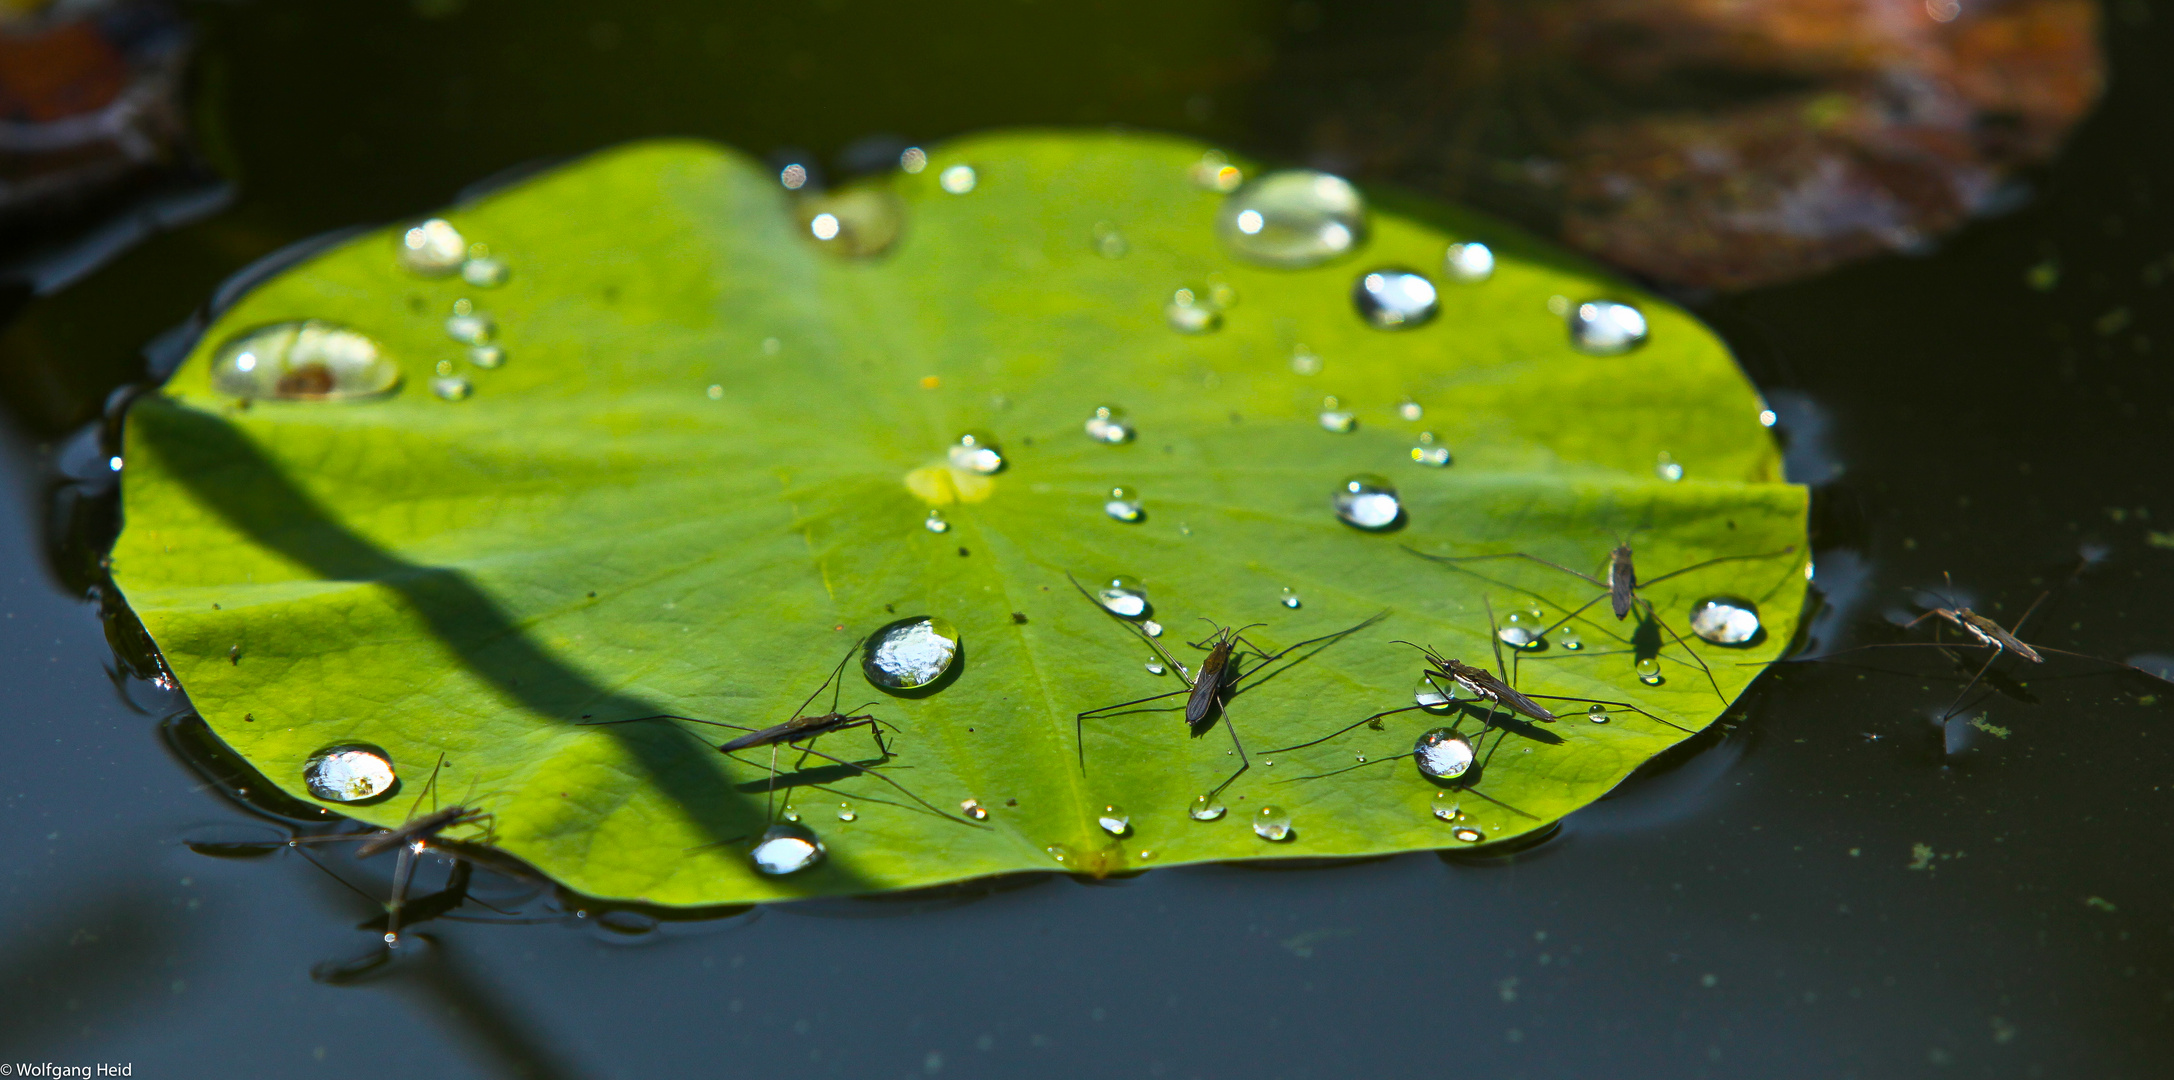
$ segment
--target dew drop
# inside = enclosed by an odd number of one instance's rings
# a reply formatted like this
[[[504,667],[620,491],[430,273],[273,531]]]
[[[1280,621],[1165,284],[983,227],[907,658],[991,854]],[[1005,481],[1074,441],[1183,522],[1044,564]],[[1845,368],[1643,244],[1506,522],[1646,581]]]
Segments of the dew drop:
[[[487,314],[476,310],[472,301],[464,298],[454,302],[452,313],[445,321],[444,326],[447,335],[455,341],[468,345],[480,345],[490,342],[496,334],[495,320]]]
[[[1588,713],[1589,720],[1594,723],[1604,724],[1610,722],[1611,718],[1609,711],[1605,705],[1596,703],[1589,706]]]
[[[1442,791],[1436,793],[1432,808],[1432,815],[1443,821],[1456,821],[1461,815],[1461,808],[1457,798],[1452,792]]]
[[[853,258],[877,255],[889,250],[902,235],[906,214],[905,202],[887,189],[871,187],[857,187],[843,191],[804,195],[795,201],[795,210],[801,224],[822,249],[836,255]]]
[[[1109,580],[1107,584],[1095,593],[1096,600],[1112,613],[1128,619],[1137,619],[1146,615],[1149,609],[1144,587],[1136,578],[1120,575]]]
[[[1581,637],[1574,628],[1568,625],[1564,625],[1556,630],[1553,635],[1554,644],[1567,651],[1579,651],[1583,649],[1584,643]]]
[[[1287,609],[1299,609],[1302,605],[1302,598],[1293,590],[1287,587],[1282,589],[1279,602]]]
[[[802,189],[807,183],[809,176],[807,167],[803,164],[794,163],[784,166],[779,172],[779,182],[784,188],[796,191]]]
[[[856,820],[857,813],[850,803],[840,802],[836,812],[838,820],[848,822]]]
[[[1735,646],[1751,643],[1760,634],[1761,624],[1754,602],[1733,596],[1715,596],[1699,600],[1691,608],[1690,625],[1697,637],[1718,645]]]
[[[1189,817],[1197,821],[1213,821],[1225,816],[1226,807],[1208,794],[1196,796],[1188,809]]]
[[[1137,858],[1141,861],[1151,861],[1155,859],[1157,853],[1152,849],[1141,849],[1137,854]]]
[[[1432,676],[1422,676],[1414,689],[1414,703],[1429,712],[1446,713],[1453,709],[1456,699],[1455,682],[1437,683]]]
[[[1461,826],[1452,830],[1452,836],[1457,840],[1468,843],[1477,843],[1485,837],[1480,830],[1466,826]]]
[[[1053,844],[1045,847],[1045,851],[1056,863],[1068,865],[1072,862],[1073,854],[1067,846],[1060,844]]]
[[[1118,445],[1131,441],[1135,435],[1135,430],[1129,422],[1123,409],[1112,406],[1098,406],[1084,426],[1086,432],[1093,440],[1110,445]]]
[[[1430,777],[1440,779],[1453,779],[1464,774],[1475,761],[1474,748],[1465,737],[1448,728],[1437,728],[1422,734],[1414,744],[1414,757],[1420,771]]]
[[[924,521],[925,529],[933,533],[946,533],[951,525],[943,518],[941,511],[931,509]]]
[[[1338,397],[1330,396],[1323,399],[1322,410],[1318,413],[1317,421],[1324,430],[1334,433],[1350,433],[1357,429],[1357,419],[1355,413],[1341,408]]]
[[[789,804],[783,808],[781,816],[786,822],[798,822],[800,819],[799,811],[793,806]]]
[[[972,192],[978,184],[978,176],[976,171],[971,165],[959,164],[945,168],[941,171],[938,178],[940,186],[947,192],[956,195],[963,195]]]
[[[1416,422],[1424,416],[1424,407],[1417,402],[1406,398],[1398,404],[1398,414],[1403,420]],[[1431,441],[1431,433],[1428,433],[1428,441]]]
[[[1144,666],[1146,671],[1151,675],[1160,676],[1166,672],[1165,666],[1157,660],[1149,659]]]
[[[1486,281],[1493,275],[1495,268],[1495,255],[1487,244],[1476,242],[1462,242],[1449,245],[1445,253],[1443,264],[1445,276],[1450,280],[1467,283],[1476,283]]]
[[[473,394],[473,385],[466,377],[447,375],[432,378],[429,385],[433,395],[450,402],[465,400]]]
[[[1434,284],[1419,273],[1393,268],[1382,268],[1362,274],[1354,286],[1353,300],[1360,314],[1373,327],[1384,330],[1410,329],[1431,321],[1439,313],[1439,298]]]
[[[1294,347],[1290,364],[1292,371],[1300,376],[1310,376],[1319,374],[1323,366],[1322,359],[1305,345],[1301,344]]]
[[[471,254],[460,266],[460,277],[469,285],[480,288],[494,288],[504,285],[510,276],[510,268],[504,260],[486,255]],[[484,246],[474,244],[471,250]]]
[[[413,226],[399,235],[396,259],[401,267],[413,273],[433,277],[445,276],[460,268],[466,257],[467,245],[458,230],[444,219],[432,218]]]
[[[374,798],[389,791],[395,783],[396,773],[388,754],[380,748],[366,744],[339,744],[319,750],[307,759],[303,772],[306,787],[313,797],[329,802],[354,803]]]
[[[826,851],[814,832],[797,824],[785,823],[770,827],[751,852],[751,859],[757,871],[768,876],[785,876],[808,868],[822,861]]]
[[[1273,805],[1264,805],[1253,815],[1252,826],[1257,835],[1266,840],[1277,842],[1284,841],[1292,835],[1291,816],[1285,811]]]
[[[988,815],[987,809],[980,805],[977,799],[967,798],[960,803],[961,811],[968,817],[976,821],[985,820]]]
[[[468,362],[477,368],[489,370],[499,368],[505,363],[506,355],[504,347],[494,344],[470,346],[467,355]]]
[[[1200,159],[1188,168],[1188,175],[1195,185],[1206,190],[1227,193],[1238,188],[1244,179],[1241,170],[1231,164],[1221,151],[1211,150],[1204,153]]]
[[[1363,530],[1376,531],[1392,528],[1402,519],[1403,513],[1397,491],[1389,481],[1377,475],[1359,474],[1349,478],[1340,485],[1332,500],[1336,515],[1346,523]]]
[[[1187,334],[1205,334],[1219,329],[1223,323],[1221,314],[1190,288],[1182,288],[1175,291],[1164,309],[1166,320],[1173,329]]]
[[[931,616],[917,616],[898,620],[884,626],[868,637],[863,648],[863,670],[868,681],[879,687],[895,689],[914,689],[934,683],[950,669],[956,658],[959,646],[959,632],[944,618]]]
[[[1115,225],[1107,221],[1096,222],[1092,231],[1092,248],[1101,256],[1108,259],[1118,259],[1124,257],[1129,251],[1129,245],[1125,238]]]
[[[1571,345],[1579,351],[1594,356],[1610,356],[1628,353],[1643,345],[1648,337],[1648,323],[1637,307],[1611,300],[1591,300],[1576,305],[1566,316]]]
[[[1778,416],[1774,410],[1763,408],[1759,413],[1757,418],[1760,424],[1765,427],[1774,427],[1778,422]]]
[[[1675,460],[1670,453],[1663,451],[1657,456],[1655,468],[1655,472],[1658,477],[1669,482],[1677,482],[1683,479],[1684,473],[1684,466]]]
[[[1660,671],[1660,667],[1656,659],[1650,657],[1637,660],[1634,666],[1634,670],[1639,680],[1647,685],[1659,685],[1665,681]]]
[[[984,433],[968,432],[960,436],[947,452],[949,462],[954,467],[979,474],[986,475],[997,473],[1004,468],[1005,462],[1000,450],[991,437]]]
[[[1309,170],[1288,170],[1268,173],[1231,191],[1217,214],[1216,230],[1223,243],[1238,257],[1258,264],[1289,269],[1313,267],[1348,254],[1361,243],[1365,235],[1365,200],[1355,187],[1340,177]]]
[[[1542,633],[1546,627],[1542,614],[1532,610],[1514,610],[1505,614],[1496,636],[1504,643],[1520,649],[1534,648],[1542,644]]]
[[[1159,637],[1163,632],[1163,627],[1157,622],[1151,619],[1146,621],[1142,624],[1142,630],[1149,637]]]
[[[901,171],[910,174],[919,174],[927,167],[927,156],[925,151],[918,147],[907,147],[900,155],[898,164]]]
[[[358,399],[389,393],[398,387],[402,373],[371,338],[339,325],[317,319],[268,325],[247,332],[220,346],[211,363],[212,386],[221,393],[248,399],[321,401]]]
[[[1129,487],[1120,486],[1111,488],[1103,507],[1107,516],[1119,522],[1130,523],[1140,522],[1144,517],[1144,512],[1137,492]]]
[[[1123,836],[1130,830],[1130,815],[1120,805],[1108,804],[1097,814],[1097,823],[1105,831],[1114,836]]]
[[[1414,462],[1427,467],[1440,468],[1450,465],[1453,458],[1448,447],[1437,442],[1434,432],[1421,432],[1416,443],[1411,449],[1409,454]]]

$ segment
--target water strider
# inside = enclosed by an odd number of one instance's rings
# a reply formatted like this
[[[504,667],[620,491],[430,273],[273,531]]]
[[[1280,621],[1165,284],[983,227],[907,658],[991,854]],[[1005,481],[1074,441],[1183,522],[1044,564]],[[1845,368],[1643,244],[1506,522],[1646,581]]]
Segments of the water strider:
[[[1607,599],[1618,622],[1638,611],[1641,622],[1649,623],[1675,641],[1707,677],[1718,698],[1726,699],[1706,662],[1658,614],[1653,604],[1638,593],[1641,587],[1652,586],[1720,563],[1773,558],[1790,554],[1798,550],[1794,544],[1772,552],[1721,556],[1705,560],[1642,581],[1638,579],[1630,543],[1621,541],[1608,554],[1605,580],[1522,551],[1460,557],[1432,555],[1406,547],[1414,554],[1431,561],[1454,564],[1495,559],[1522,559],[1575,577],[1600,588],[1600,592],[1530,638],[1536,644],[1557,629],[1578,618],[1601,599]]]
[[[432,846],[432,842],[449,829],[486,822],[493,816],[487,812],[464,804],[443,807],[426,814],[417,813],[426,797],[435,799],[436,781],[446,762],[442,752],[422,788],[418,793],[405,822],[397,827],[359,833],[344,833],[291,837],[281,843],[295,847],[319,843],[360,841],[355,853],[358,859],[371,857],[389,850],[399,850],[388,905],[384,942],[389,946],[398,946],[403,913],[417,858]]]
[[[1243,637],[1244,631],[1262,623],[1239,627],[1217,627],[1206,640],[1189,644],[1208,651],[1197,670],[1190,673],[1166,652],[1157,641],[1117,615],[1120,622],[1151,647],[1186,686],[1180,690],[1091,709],[1075,715],[1075,736],[1080,770],[1085,774],[1084,720],[1090,717],[1181,695],[1186,697],[1184,721],[1195,737],[1204,734],[1220,719],[1230,736],[1240,763],[1238,769],[1201,797],[1209,801],[1250,768],[1250,760],[1227,714],[1227,700],[1238,692],[1237,682],[1305,646],[1337,640],[1375,623],[1387,615],[1385,611],[1344,630],[1303,641],[1273,653]],[[1251,649],[1260,660],[1248,670],[1241,670],[1239,644]],[[1109,608],[1075,579],[1067,575],[1077,591],[1106,612]]]

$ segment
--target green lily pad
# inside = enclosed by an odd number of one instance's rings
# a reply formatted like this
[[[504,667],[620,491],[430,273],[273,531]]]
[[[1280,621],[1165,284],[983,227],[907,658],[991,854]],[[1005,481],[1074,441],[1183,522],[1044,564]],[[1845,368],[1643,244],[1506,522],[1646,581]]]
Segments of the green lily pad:
[[[688,906],[896,889],[1022,870],[1122,871],[1205,860],[1352,855],[1493,843],[1544,829],[1712,720],[1794,633],[1804,600],[1805,491],[1784,482],[1758,398],[1715,337],[1683,312],[1483,217],[1435,206],[1377,202],[1364,243],[1346,259],[1298,271],[1233,260],[1213,228],[1222,195],[1195,182],[1201,146],[1159,136],[1036,133],[978,137],[931,150],[927,171],[876,180],[905,218],[887,251],[846,259],[810,235],[809,214],[755,161],[699,142],[648,142],[604,152],[445,214],[511,271],[496,289],[404,271],[392,229],[360,237],[284,271],[225,311],[164,390],[132,410],[114,576],[212,729],[295,796],[311,753],[339,743],[384,747],[403,779],[394,793],[341,811],[382,826],[404,820],[441,753],[440,796],[491,812],[486,840],[587,894]],[[1598,594],[1578,578],[1518,559],[1451,566],[1412,555],[1523,551],[1593,574],[1618,538],[1634,543],[1645,578],[1717,556],[1797,552],[1716,564],[1646,590],[1664,622],[1687,638],[1691,604],[1715,593],[1755,600],[1766,632],[1745,649],[1659,640],[1660,685],[1634,676],[1638,634],[1597,605],[1572,625],[1587,645],[1519,654],[1523,691],[1636,703],[1598,725],[1574,704],[1560,723],[1497,729],[1453,824],[1435,815],[1439,787],[1396,756],[1447,718],[1407,712],[1301,751],[1267,753],[1413,701],[1418,641],[1475,664],[1492,663],[1489,615],[1538,602],[1551,617]],[[923,614],[954,623],[963,642],[953,671],[918,692],[881,691],[848,662],[838,706],[886,723],[893,755],[877,777],[787,749],[779,795],[827,844],[827,860],[789,877],[756,874],[747,849],[764,827],[769,752],[716,753],[733,730],[669,721],[594,723],[665,713],[758,728],[786,719],[876,627]],[[1080,711],[1181,688],[1138,635],[1075,591],[1066,575],[1092,583],[1127,574],[1143,582],[1166,651],[1195,667],[1211,621],[1271,650],[1384,619],[1286,658],[1275,676],[1242,679],[1228,710],[1254,765],[1222,793],[1226,816],[1194,821],[1188,807],[1237,767],[1224,729],[1191,738],[1173,699],[1075,724]],[[361,331],[402,374],[392,392],[340,400],[239,402],[211,377],[220,348],[255,328],[311,318]],[[1416,267],[1441,282],[1440,317],[1394,333],[1368,326],[1351,300],[1362,271]],[[1554,306],[1603,295],[1642,307],[1652,340],[1627,356],[1577,353]],[[1401,491],[1401,527],[1369,533],[1338,520],[1331,496],[1355,473],[1383,474]],[[494,320],[504,366],[475,368],[445,322],[461,297]],[[1163,310],[1178,287],[1236,293],[1211,333],[1178,333]],[[1441,280],[1445,244],[1476,238],[1493,246],[1499,267],[1483,284]],[[950,465],[946,451],[969,430],[992,437],[1006,464],[990,476]],[[1122,407],[1138,436],[1113,446],[1083,427],[1099,405]],[[844,762],[877,757],[865,728],[815,744]],[[1270,843],[1248,826],[1264,803],[1289,811],[1293,833]],[[1116,521],[1103,505],[1118,484],[1138,491],[1141,521]],[[1422,430],[1456,459],[1441,469],[1413,461]],[[432,393],[440,363],[474,388],[462,401]],[[971,191],[951,193],[938,176],[960,162],[977,170]],[[1319,415],[1332,394],[1357,430],[1327,431]],[[1097,824],[1109,803],[1130,811],[1125,836]],[[1664,452],[1684,470],[1676,483],[1656,475]]]

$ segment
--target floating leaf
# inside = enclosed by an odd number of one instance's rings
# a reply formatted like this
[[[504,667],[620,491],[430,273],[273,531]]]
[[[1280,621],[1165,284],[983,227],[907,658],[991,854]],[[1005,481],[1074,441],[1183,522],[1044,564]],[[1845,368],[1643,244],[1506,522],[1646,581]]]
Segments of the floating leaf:
[[[1558,820],[1712,719],[1793,635],[1806,588],[1801,554],[1719,563],[1645,592],[1686,645],[1637,633],[1596,605],[1573,626],[1585,647],[1515,653],[1524,691],[1635,703],[1594,724],[1573,704],[1556,725],[1519,724],[1482,740],[1453,824],[1436,815],[1438,787],[1399,756],[1446,716],[1416,711],[1289,755],[1264,753],[1412,701],[1418,641],[1475,664],[1493,657],[1490,616],[1539,602],[1549,618],[1598,594],[1585,581],[1517,559],[1452,567],[1411,555],[1524,551],[1591,573],[1619,537],[1635,543],[1645,577],[1718,556],[1804,546],[1806,495],[1785,483],[1755,395],[1716,338],[1680,311],[1476,216],[1419,204],[1376,210],[1353,256],[1299,271],[1234,260],[1215,235],[1220,193],[1191,182],[1200,146],[1138,135],[1040,134],[976,138],[933,150],[927,171],[883,179],[903,217],[886,252],[856,259],[811,235],[792,196],[752,160],[707,145],[671,141],[618,148],[444,213],[513,270],[493,291],[402,270],[390,234],[364,235],[284,271],[225,311],[164,391],[132,410],[115,577],[213,730],[296,797],[311,754],[339,743],[383,747],[403,777],[395,792],[342,811],[379,825],[402,821],[442,753],[437,797],[490,811],[488,840],[584,893],[690,906],[901,888],[1026,869],[1112,872],[1200,860],[1360,854],[1510,840]],[[1074,725],[1079,711],[1182,688],[1141,636],[1070,586],[1067,573],[1093,586],[1136,577],[1173,659],[1197,670],[1209,619],[1270,650],[1387,617],[1240,683],[1228,709],[1254,760],[1205,821],[1187,811],[1238,764],[1223,729],[1189,738],[1175,698]],[[368,335],[403,373],[396,392],[360,401],[240,401],[219,391],[209,363],[223,343],[261,327],[308,318]],[[876,777],[843,763],[877,759],[866,727],[823,737],[818,758],[783,748],[778,803],[800,806],[828,856],[794,875],[758,874],[748,852],[764,833],[770,751],[716,752],[737,731],[672,720],[594,724],[666,713],[758,728],[782,721],[843,664],[837,707],[881,720],[894,756]],[[1437,277],[1450,241],[1485,241],[1498,261],[1485,283],[1440,282],[1439,314],[1420,326],[1375,330],[1353,305],[1360,274],[1399,265]],[[930,685],[887,692],[862,675],[861,641],[877,628],[925,615],[954,628],[958,654]],[[1564,313],[1599,296],[1636,303],[1650,326],[1643,348],[1602,359],[1572,349]],[[1692,603],[1721,594],[1755,603],[1767,632],[1744,648],[1715,648],[1685,630]],[[475,370],[445,322],[460,298],[493,322],[505,365]],[[1216,333],[1175,333],[1163,308],[1187,287],[1221,306]],[[1395,489],[1399,514],[1339,500],[1355,477]],[[1088,432],[1099,406],[1120,409],[1134,437],[1113,442]],[[1291,816],[1280,842],[1255,835],[1264,803]],[[1112,520],[1104,507],[1119,486],[1138,500],[1137,520]],[[1331,394],[1355,425],[1326,432],[1318,418]],[[1419,444],[1455,450],[1446,468],[1412,465]],[[466,377],[473,396],[442,401],[432,378]],[[1122,838],[1097,821],[1112,803],[1129,808]],[[1122,230],[1123,258],[1099,251],[1096,231]],[[963,194],[939,183],[958,164],[977,178]],[[1638,660],[1658,660],[1661,685],[1634,676]]]

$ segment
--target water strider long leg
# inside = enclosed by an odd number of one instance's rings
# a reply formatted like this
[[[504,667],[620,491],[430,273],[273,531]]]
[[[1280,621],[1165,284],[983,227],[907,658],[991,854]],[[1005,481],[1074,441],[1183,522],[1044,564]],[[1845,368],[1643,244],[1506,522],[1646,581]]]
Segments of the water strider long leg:
[[[1230,736],[1241,762],[1240,768],[1206,794],[1211,800],[1250,768],[1250,762],[1227,711],[1227,704],[1222,695],[1217,694],[1217,705],[1219,717]]]
[[[1796,550],[1795,544],[1776,551],[1763,553],[1722,556],[1706,560],[1651,578],[1637,582],[1640,588],[1658,584],[1678,576],[1724,562],[1770,558],[1792,553]]]
[[[1580,578],[1604,589],[1608,584],[1599,578],[1526,553],[1501,553],[1486,555],[1455,557],[1431,555],[1406,546],[1405,550],[1424,559],[1440,562],[1453,563],[1509,558],[1524,559]]]
[[[396,946],[399,941],[400,919],[415,866],[417,849],[421,846],[418,841],[400,845],[393,877],[391,894],[387,907],[387,928],[384,939],[388,946]]]
[[[1561,695],[1539,694],[1526,694],[1525,696],[1536,699],[1569,701],[1616,706],[1635,712],[1661,724],[1687,732],[1692,730],[1662,718],[1630,703],[1605,699],[1593,699]]]
[[[943,818],[978,828],[984,827],[974,822],[959,818],[947,813],[918,796],[901,784],[873,768],[830,755],[823,751],[810,749],[808,753],[886,783],[925,809]],[[776,773],[773,761],[770,786],[774,798]],[[747,764],[741,759],[727,753],[732,759]],[[772,744],[773,758],[776,751],[776,744]]]
[[[1728,701],[1727,697],[1720,691],[1717,680],[1703,659],[1664,621],[1660,619],[1649,600],[1646,604],[1646,615],[1656,626],[1665,631],[1700,668],[1707,678],[1718,698],[1726,705]]]
[[[1387,716],[1426,708],[1426,706],[1415,704],[1380,712],[1361,719],[1320,738],[1281,748],[1272,749],[1266,753],[1281,753],[1310,747],[1337,737]]]

